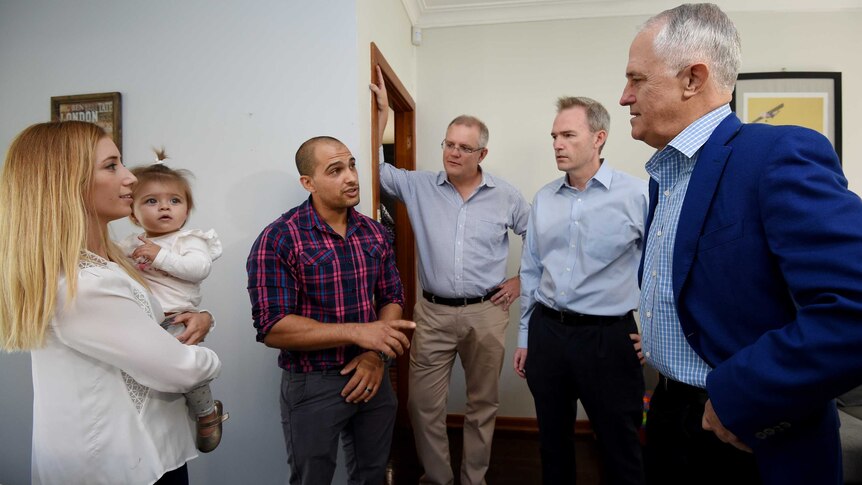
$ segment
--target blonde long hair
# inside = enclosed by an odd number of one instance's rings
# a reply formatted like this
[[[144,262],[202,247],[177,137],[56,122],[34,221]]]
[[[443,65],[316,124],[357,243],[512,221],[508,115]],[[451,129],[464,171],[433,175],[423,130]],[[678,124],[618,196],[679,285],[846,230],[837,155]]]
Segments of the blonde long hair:
[[[87,202],[93,173],[96,145],[107,133],[95,124],[73,121],[36,124],[25,129],[11,144],[0,177],[0,261],[4,262],[0,274],[0,348],[9,351],[31,350],[43,346],[47,327],[54,315],[60,274],[64,274],[67,282],[67,301],[71,301],[76,295],[78,265],[82,251],[86,249],[90,209]],[[134,279],[141,281],[140,276],[105,233],[101,235],[109,258],[124,268]]]

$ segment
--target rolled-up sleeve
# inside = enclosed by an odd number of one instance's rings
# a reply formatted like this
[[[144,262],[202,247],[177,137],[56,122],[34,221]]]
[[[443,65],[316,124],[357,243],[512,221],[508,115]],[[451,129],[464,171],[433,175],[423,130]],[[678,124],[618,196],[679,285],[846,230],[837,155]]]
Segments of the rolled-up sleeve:
[[[381,275],[376,286],[375,291],[376,309],[379,315],[380,309],[389,304],[397,304],[404,307],[404,293],[399,271],[397,269],[394,251],[384,236],[383,241],[384,253],[381,262],[382,262]]]
[[[247,260],[248,290],[252,308],[253,323],[257,333],[257,341],[262,342],[273,326],[285,316],[295,312],[299,288],[296,276],[290,264],[289,240],[284,233],[277,231],[272,227],[268,227],[261,234],[253,245]]]

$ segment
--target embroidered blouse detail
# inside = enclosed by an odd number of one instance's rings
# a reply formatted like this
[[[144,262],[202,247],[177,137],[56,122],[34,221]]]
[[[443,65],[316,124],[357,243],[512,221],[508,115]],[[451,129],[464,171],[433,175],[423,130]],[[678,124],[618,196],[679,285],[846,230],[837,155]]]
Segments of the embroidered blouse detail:
[[[78,265],[79,269],[100,268],[106,268],[108,265],[108,261],[105,259],[89,251],[83,250],[80,254],[79,264]]]

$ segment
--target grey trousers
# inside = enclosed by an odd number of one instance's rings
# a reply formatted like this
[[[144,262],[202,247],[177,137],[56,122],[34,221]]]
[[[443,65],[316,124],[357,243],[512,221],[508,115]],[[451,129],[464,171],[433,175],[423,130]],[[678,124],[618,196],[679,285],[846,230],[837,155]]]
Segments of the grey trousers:
[[[347,403],[340,393],[350,376],[341,376],[337,370],[322,372],[299,373],[283,372],[281,390],[281,404],[282,424],[291,474],[289,484],[294,485],[322,485],[331,483],[335,471],[339,436],[343,442],[349,484],[369,484],[378,485],[384,481],[396,415],[397,401],[390,383],[387,369],[381,382],[379,392],[367,403]]]

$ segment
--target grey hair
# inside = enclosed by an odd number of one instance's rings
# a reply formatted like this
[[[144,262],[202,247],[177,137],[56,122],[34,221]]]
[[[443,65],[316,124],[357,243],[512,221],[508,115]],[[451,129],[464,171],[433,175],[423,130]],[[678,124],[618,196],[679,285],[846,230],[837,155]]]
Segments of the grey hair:
[[[582,107],[585,111],[589,128],[592,133],[596,133],[602,130],[609,134],[610,118],[609,114],[603,105],[597,101],[587,97],[560,97],[557,101],[557,112],[558,114],[564,110],[577,107]],[[600,153],[603,148],[605,143],[598,148]]]
[[[476,117],[468,115],[460,115],[451,121],[447,127],[447,129],[454,125],[461,125],[469,127],[477,127],[479,131],[479,148],[483,148],[487,147],[489,136],[489,131],[485,123]]]
[[[672,74],[695,62],[703,62],[708,65],[718,87],[729,92],[733,91],[741,61],[741,40],[735,25],[717,5],[708,3],[684,4],[660,13],[648,20],[641,29],[641,32],[654,27],[660,28],[654,39],[654,48],[657,55],[664,60]]]

